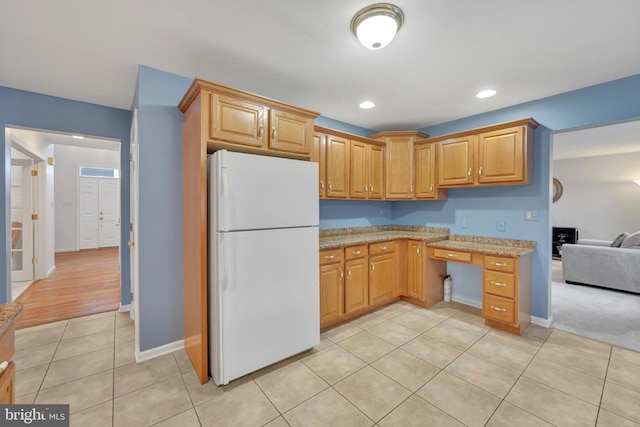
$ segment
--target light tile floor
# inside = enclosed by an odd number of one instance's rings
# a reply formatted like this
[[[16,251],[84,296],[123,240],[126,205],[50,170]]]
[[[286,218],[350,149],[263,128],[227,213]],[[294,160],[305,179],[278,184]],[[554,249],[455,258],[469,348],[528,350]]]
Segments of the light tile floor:
[[[425,310],[401,301],[323,333],[320,344],[312,350],[220,387],[210,382],[202,387],[183,350],[135,365],[133,353],[133,324],[126,314],[111,312],[20,330],[16,334],[16,392],[18,403],[70,403],[71,426],[273,426],[552,426],[640,426],[640,354],[561,331],[531,326],[519,337],[485,327],[478,310],[453,303],[442,303]]]

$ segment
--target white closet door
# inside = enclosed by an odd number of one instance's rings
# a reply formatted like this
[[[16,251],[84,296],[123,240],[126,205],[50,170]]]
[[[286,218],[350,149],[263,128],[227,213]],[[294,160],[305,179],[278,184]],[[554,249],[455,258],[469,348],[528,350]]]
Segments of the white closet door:
[[[92,177],[81,177],[79,185],[79,249],[87,249],[98,248],[98,178]]]

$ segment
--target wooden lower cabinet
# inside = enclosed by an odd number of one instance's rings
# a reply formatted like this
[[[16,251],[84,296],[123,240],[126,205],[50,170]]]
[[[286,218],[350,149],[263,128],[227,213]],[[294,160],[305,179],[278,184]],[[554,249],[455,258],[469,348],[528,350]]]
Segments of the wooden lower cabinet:
[[[409,240],[408,242],[407,255],[407,296],[413,298],[422,299],[424,295],[424,282],[423,278],[424,264],[424,259],[422,247],[424,243],[420,241]]]
[[[15,362],[10,362],[6,370],[0,374],[0,404],[15,404]]]
[[[345,264],[345,287],[344,294],[345,314],[350,314],[366,308],[369,304],[368,291],[368,265],[366,258],[348,260]]]
[[[414,240],[408,240],[406,245],[407,287],[406,291],[403,296],[403,299],[426,308],[435,304],[443,299],[443,281],[446,274],[446,264],[432,259],[428,258],[424,241]]]
[[[386,253],[381,255],[371,256],[369,260],[370,267],[369,278],[369,305],[378,305],[393,301],[396,297],[394,289],[398,285],[399,275],[397,258],[395,252],[391,253]]]
[[[320,325],[321,329],[329,326],[338,322],[344,314],[344,275],[342,267],[342,263],[326,265],[320,267]]]

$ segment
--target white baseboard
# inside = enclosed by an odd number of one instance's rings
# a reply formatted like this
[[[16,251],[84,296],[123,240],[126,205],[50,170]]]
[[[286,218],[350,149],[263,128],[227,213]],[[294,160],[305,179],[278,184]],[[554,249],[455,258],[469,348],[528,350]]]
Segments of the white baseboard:
[[[177,341],[147,350],[141,352],[137,351],[135,353],[135,358],[137,363],[152,359],[184,348],[184,339]]]
[[[55,253],[70,252],[75,252],[79,250],[76,248],[62,248],[60,249],[55,249]]]
[[[452,301],[477,308],[482,308],[482,302],[471,299],[468,298],[455,295],[452,295]]]
[[[56,269],[56,267],[54,264],[48,271],[46,274],[47,279]]]
[[[131,304],[122,305],[120,302],[119,312],[129,312],[131,309]]]
[[[540,326],[548,328],[553,324],[553,316],[551,316],[547,319],[540,318],[535,316],[531,316],[531,323]]]

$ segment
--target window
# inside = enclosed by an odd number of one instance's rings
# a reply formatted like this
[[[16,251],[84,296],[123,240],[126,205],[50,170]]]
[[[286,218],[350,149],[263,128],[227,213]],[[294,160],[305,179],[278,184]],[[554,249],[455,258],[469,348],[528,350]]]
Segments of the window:
[[[80,177],[100,177],[115,178],[119,178],[119,169],[105,168],[92,167],[80,166]]]

